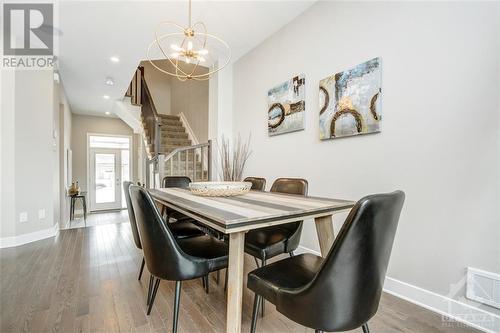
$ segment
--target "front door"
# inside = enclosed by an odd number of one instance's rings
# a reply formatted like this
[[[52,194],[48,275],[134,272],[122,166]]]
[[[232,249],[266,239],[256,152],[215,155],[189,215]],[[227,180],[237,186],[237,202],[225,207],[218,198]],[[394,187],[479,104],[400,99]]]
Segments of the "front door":
[[[122,209],[122,193],[121,188],[122,178],[122,174],[121,170],[122,166],[121,159],[122,152],[118,149],[99,149],[95,148],[90,151],[90,194],[91,211],[102,210]]]

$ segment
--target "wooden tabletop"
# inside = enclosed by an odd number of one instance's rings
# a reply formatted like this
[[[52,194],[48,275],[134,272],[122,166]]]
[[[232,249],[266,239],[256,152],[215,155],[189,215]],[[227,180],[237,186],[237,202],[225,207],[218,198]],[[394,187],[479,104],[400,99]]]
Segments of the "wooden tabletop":
[[[332,213],[352,208],[355,202],[345,200],[294,195],[267,192],[253,191],[240,196],[230,197],[205,197],[193,195],[188,189],[174,188],[166,188],[162,189],[153,189],[149,190],[154,199],[169,207],[208,224],[218,230],[227,233],[253,229],[286,222],[298,221],[303,219],[331,215]]]

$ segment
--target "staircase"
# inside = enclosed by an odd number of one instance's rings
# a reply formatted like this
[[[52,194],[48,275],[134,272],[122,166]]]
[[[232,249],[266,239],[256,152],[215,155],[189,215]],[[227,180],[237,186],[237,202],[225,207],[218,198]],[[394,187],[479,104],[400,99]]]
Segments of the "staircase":
[[[141,106],[140,117],[144,135],[144,142],[148,158],[149,169],[148,176],[152,181],[146,183],[155,184],[148,187],[159,187],[161,179],[166,176],[187,176],[193,181],[205,181],[210,179],[211,159],[211,142],[193,145],[179,115],[165,115],[157,113],[156,109],[144,76],[144,69],[139,67],[134,76],[125,95],[130,98],[132,105]]]
[[[160,158],[160,163],[163,164],[163,176],[187,176],[193,180],[199,181],[208,180],[208,166],[202,160],[203,150],[199,151],[198,145],[193,146],[188,134],[179,116],[177,115],[159,115],[161,123],[161,152],[165,157],[163,163]],[[167,159],[170,154],[171,158]]]

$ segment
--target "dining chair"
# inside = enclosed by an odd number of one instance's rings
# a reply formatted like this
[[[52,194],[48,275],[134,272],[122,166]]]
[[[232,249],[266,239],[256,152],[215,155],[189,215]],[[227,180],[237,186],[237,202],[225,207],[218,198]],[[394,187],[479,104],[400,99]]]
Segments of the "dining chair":
[[[257,267],[260,267],[257,258],[261,260],[261,266],[267,265],[267,260],[278,255],[287,253],[290,257],[294,257],[294,252],[297,248],[300,242],[303,221],[299,221],[280,225],[257,229],[248,232],[245,237],[245,252],[253,256],[255,260]],[[292,178],[278,178],[273,183],[271,187],[270,192],[298,195],[307,195],[308,189],[308,183],[306,179]],[[264,301],[262,303],[262,316],[264,316]]]
[[[173,332],[177,332],[182,281],[189,280],[206,276],[211,272],[226,268],[228,263],[228,246],[223,242],[207,235],[180,239],[176,239],[171,231],[163,222],[161,215],[147,190],[138,186],[131,186],[130,191],[132,203],[143,248],[146,265],[151,274],[156,278],[149,303],[148,314],[150,313],[161,280],[175,281],[175,292],[173,318]]]
[[[265,178],[255,177],[247,177],[242,181],[247,182],[251,182],[252,184],[251,190],[264,191],[265,189],[266,184],[266,180]]]
[[[177,211],[170,209],[164,205],[162,208],[162,216],[164,216],[168,226],[176,238],[182,238],[200,236],[206,233],[202,230],[195,224],[193,219]],[[165,176],[162,181],[162,188],[170,188],[174,187],[179,188],[188,188],[191,181],[190,177],[183,176]],[[175,222],[170,222],[171,219],[175,219]]]
[[[247,285],[255,294],[251,327],[251,332],[255,333],[259,306],[263,298],[275,305],[277,310],[290,319],[304,326],[315,329],[317,333],[325,331],[331,332],[348,331],[362,327],[364,333],[369,333],[368,322],[377,312],[396,231],[405,196],[403,191],[396,191],[391,193],[366,196],[356,203],[352,209],[326,257],[322,258],[311,254],[305,254],[285,259],[257,269],[249,273]]]
[[[124,181],[122,185],[129,217],[134,242],[137,248],[142,251],[142,247],[137,227],[137,225],[130,197],[129,188],[133,183],[129,181]],[[141,280],[142,275],[145,263],[145,260],[143,256],[140,268],[138,280]]]

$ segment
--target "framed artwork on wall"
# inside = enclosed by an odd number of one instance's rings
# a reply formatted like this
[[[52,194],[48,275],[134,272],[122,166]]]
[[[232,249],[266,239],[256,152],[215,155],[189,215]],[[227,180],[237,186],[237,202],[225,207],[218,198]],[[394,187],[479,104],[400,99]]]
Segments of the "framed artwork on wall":
[[[305,79],[304,75],[298,75],[269,90],[267,99],[268,101],[268,135],[272,136],[305,129],[304,128],[305,98]]]
[[[319,117],[320,139],[324,140],[349,136],[380,132],[380,123],[382,119],[381,110],[381,61],[379,57],[355,66],[356,67],[335,74],[320,81],[319,88]]]

